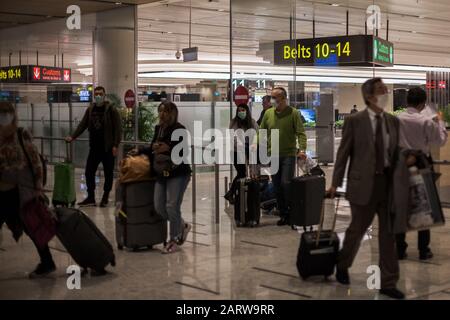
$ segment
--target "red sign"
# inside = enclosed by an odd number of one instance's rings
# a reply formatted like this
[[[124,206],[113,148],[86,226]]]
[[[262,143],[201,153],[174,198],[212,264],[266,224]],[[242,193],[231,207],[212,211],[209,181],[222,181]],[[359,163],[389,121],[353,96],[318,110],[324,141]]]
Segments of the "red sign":
[[[235,91],[234,94],[234,101],[237,106],[241,104],[247,104],[250,97],[249,98],[249,93],[248,89],[243,86],[238,86]]]
[[[426,86],[427,89],[446,89],[447,85],[447,82],[444,80],[439,81],[431,80],[429,81],[427,81]]]
[[[64,69],[64,81],[70,82],[71,76],[71,70],[69,69]]]
[[[126,107],[128,108],[132,108],[134,107],[136,102],[136,98],[135,94],[133,90],[130,89],[126,91],[124,99]]]
[[[41,73],[40,67],[33,67],[33,80],[38,80],[42,79],[40,77],[40,71]]]

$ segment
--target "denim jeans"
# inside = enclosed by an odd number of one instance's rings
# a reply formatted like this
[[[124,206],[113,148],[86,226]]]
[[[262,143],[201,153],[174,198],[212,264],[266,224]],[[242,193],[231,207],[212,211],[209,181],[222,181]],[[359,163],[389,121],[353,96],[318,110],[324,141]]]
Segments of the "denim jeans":
[[[277,206],[280,213],[280,217],[287,219],[289,218],[289,212],[290,194],[289,189],[291,181],[295,175],[295,165],[296,157],[279,157],[279,168],[277,173],[272,176],[273,185],[277,200]]]
[[[177,240],[181,237],[184,226],[184,221],[181,216],[181,206],[183,199],[184,193],[190,181],[190,176],[186,175],[162,179],[158,179],[155,184],[154,197],[155,209],[165,220],[169,221],[170,227],[170,240]]]

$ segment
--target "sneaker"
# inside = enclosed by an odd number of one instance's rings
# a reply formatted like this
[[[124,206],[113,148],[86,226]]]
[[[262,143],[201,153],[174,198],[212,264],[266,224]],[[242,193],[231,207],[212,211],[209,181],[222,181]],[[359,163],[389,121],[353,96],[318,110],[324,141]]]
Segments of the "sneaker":
[[[382,289],[378,292],[381,292],[379,293],[393,299],[401,300],[405,299],[405,296],[403,292],[402,292],[396,288],[391,288],[387,289]]]
[[[56,267],[54,263],[52,261],[52,263],[47,265],[47,264],[40,263],[33,272],[30,273],[29,276],[30,279],[34,279],[44,277],[49,274],[55,271],[56,269]]]
[[[162,254],[170,254],[175,252],[179,250],[179,248],[176,241],[172,240],[165,246],[165,247],[162,252]]]
[[[192,225],[188,223],[185,223],[182,234],[181,239],[179,239],[178,243],[179,245],[183,245],[187,239],[187,237],[192,227]]]
[[[107,207],[107,206],[109,202],[109,195],[104,194],[100,203],[100,207],[104,208]]]
[[[434,256],[431,250],[429,248],[427,251],[423,252],[419,252],[419,259],[422,260],[428,260],[433,258]]]
[[[96,206],[96,202],[94,198],[89,197],[84,200],[78,203],[78,206],[83,207],[87,207]]]

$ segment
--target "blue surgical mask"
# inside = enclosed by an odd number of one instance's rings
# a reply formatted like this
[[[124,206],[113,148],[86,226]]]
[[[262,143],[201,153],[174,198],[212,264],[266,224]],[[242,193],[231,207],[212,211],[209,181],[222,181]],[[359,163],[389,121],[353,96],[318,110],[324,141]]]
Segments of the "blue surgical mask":
[[[95,96],[95,101],[96,105],[100,106],[103,105],[104,101],[104,96]]]
[[[238,113],[238,117],[242,120],[246,119],[247,114],[246,111],[241,111],[239,112]]]

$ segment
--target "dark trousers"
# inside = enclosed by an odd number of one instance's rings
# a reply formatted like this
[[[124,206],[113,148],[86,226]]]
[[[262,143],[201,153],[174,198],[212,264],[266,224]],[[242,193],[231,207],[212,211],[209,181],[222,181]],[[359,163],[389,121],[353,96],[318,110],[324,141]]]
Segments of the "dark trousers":
[[[429,249],[430,240],[431,236],[430,230],[424,230],[418,232],[418,250],[422,253],[426,253]],[[404,233],[396,235],[397,247],[399,253],[403,253],[407,250],[408,245],[406,241],[406,235],[407,234]]]
[[[276,174],[272,176],[272,180],[277,200],[277,207],[280,213],[280,218],[288,219],[289,217],[290,192],[289,188],[292,180],[295,176],[295,165],[296,157],[279,157],[279,166],[278,170]]]
[[[5,191],[0,192],[0,216],[5,218],[6,221],[10,221],[12,225],[23,224],[19,216],[20,204],[19,190],[16,187],[16,189]],[[49,264],[53,264],[52,256],[48,245],[41,249],[31,237],[30,238],[34,243],[40,257],[41,263],[48,265]],[[29,234],[25,228],[25,232],[29,237]]]
[[[374,179],[374,187],[369,204],[362,206],[351,203],[351,210],[352,220],[350,225],[346,231],[343,246],[338,259],[338,269],[347,269],[351,267],[359,249],[362,240],[369,226],[371,225],[376,214],[378,214],[379,228],[379,232],[378,236],[379,242],[379,264],[381,272],[381,288],[386,289],[395,288],[399,277],[399,267],[396,249],[395,236],[389,232],[389,217],[387,201],[387,177],[384,175],[377,175]]]
[[[115,161],[115,158],[112,153],[112,150],[105,152],[102,150],[98,151],[91,148],[87,160],[85,173],[88,196],[91,197],[95,197],[95,189],[96,185],[95,180],[95,175],[97,170],[100,163],[102,163],[104,171],[105,180],[104,185],[104,193],[107,194],[112,190],[113,182],[113,173]]]
[[[239,184],[239,179],[245,178],[246,176],[246,164],[244,163],[238,163],[238,156],[236,151],[234,154],[234,167],[237,172],[237,174],[233,180],[230,188],[229,192],[234,195],[238,188]]]

